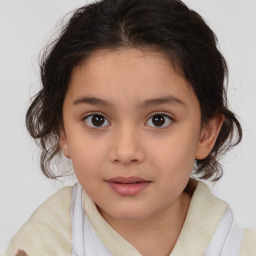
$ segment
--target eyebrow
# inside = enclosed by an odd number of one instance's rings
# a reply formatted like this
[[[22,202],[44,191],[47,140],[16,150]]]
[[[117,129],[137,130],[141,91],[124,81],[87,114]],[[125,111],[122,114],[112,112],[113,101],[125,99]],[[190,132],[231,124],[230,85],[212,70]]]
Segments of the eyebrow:
[[[139,103],[137,107],[140,109],[142,109],[154,106],[167,104],[176,105],[186,106],[186,104],[181,100],[173,96],[165,96],[167,97],[163,97],[148,99],[146,100],[141,103]],[[102,99],[94,97],[83,97],[76,99],[73,103],[73,105],[86,104],[95,105],[93,106],[109,107],[113,107],[113,105],[112,103]]]

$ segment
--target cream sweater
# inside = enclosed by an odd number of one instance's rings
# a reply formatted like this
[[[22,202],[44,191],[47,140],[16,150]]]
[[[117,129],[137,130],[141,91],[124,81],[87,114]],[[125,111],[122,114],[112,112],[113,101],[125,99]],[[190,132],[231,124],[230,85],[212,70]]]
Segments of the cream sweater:
[[[69,256],[72,250],[71,237],[71,227],[70,210],[72,187],[64,187],[48,199],[38,208],[15,236],[11,242],[6,252],[5,256],[14,256],[19,249],[25,250],[29,256],[36,256],[40,255],[47,256],[53,256],[57,255],[64,256]],[[170,256],[198,256],[203,255],[228,205],[223,201],[214,196],[206,185],[199,181],[192,198],[184,225],[173,250]],[[91,223],[101,240],[112,253],[117,256],[141,256],[137,250],[110,227],[100,215],[91,199],[84,193],[86,212]],[[245,229],[240,250],[240,256],[256,256],[256,230]]]

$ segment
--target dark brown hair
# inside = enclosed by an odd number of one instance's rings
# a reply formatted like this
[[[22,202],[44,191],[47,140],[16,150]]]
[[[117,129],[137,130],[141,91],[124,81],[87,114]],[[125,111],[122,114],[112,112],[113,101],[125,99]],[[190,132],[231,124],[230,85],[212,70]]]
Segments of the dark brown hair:
[[[217,40],[215,35],[199,14],[187,7],[182,1],[175,0],[101,0],[76,10],[63,28],[58,38],[47,47],[41,61],[41,74],[42,88],[35,97],[26,115],[26,122],[27,128],[32,137],[37,141],[42,149],[41,158],[41,169],[47,177],[54,178],[62,174],[54,173],[51,167],[52,160],[60,151],[59,141],[60,129],[62,125],[62,106],[69,83],[72,70],[96,50],[103,49],[109,49],[113,50],[122,47],[143,48],[147,47],[162,53],[174,63],[181,71],[183,75],[191,85],[200,103],[202,121],[202,125],[207,125],[208,121],[216,114],[224,114],[224,122],[214,147],[210,154],[204,160],[196,160],[194,174],[203,179],[218,180],[222,174],[222,169],[218,158],[226,151],[240,142],[242,135],[242,130],[239,122],[234,114],[228,109],[225,84],[227,76],[227,66],[224,58],[217,48]],[[234,136],[237,131],[238,136]]]

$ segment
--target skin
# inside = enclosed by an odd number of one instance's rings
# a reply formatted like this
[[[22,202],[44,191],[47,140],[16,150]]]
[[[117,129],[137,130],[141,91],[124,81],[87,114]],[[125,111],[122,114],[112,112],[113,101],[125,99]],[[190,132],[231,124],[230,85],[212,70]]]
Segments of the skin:
[[[138,250],[143,255],[169,255],[175,244],[185,219],[189,205],[191,196],[183,192],[189,180],[195,159],[203,159],[209,154],[214,144],[223,121],[222,116],[215,116],[206,127],[201,125],[200,105],[190,85],[182,76],[175,72],[169,61],[163,56],[158,53],[148,50],[128,49],[120,49],[112,51],[101,50],[94,53],[83,63],[74,69],[63,106],[64,131],[61,132],[60,144],[66,157],[71,158],[75,173],[81,185],[96,204],[100,212],[107,222]],[[125,177],[135,176],[150,182],[148,186],[137,194],[130,196],[124,196],[117,193],[110,187],[107,180],[120,176]],[[96,113],[103,116],[103,125],[99,126],[93,125],[90,115]],[[143,104],[146,100],[169,97],[170,102],[147,105]],[[108,102],[108,106],[85,101],[86,97],[98,98]],[[152,117],[159,113],[164,121],[162,126],[156,126]]]

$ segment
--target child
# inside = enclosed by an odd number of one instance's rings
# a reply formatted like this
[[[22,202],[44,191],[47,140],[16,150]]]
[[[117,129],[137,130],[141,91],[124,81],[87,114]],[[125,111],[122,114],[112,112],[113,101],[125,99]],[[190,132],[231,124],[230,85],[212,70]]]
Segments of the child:
[[[206,185],[194,177],[215,181],[221,178],[222,172],[219,159],[223,153],[240,142],[242,135],[241,126],[233,113],[228,109],[224,84],[227,73],[226,62],[217,48],[215,35],[196,12],[190,10],[179,0],[103,0],[78,9],[64,28],[60,36],[45,53],[41,68],[42,89],[35,97],[27,113],[26,122],[31,136],[37,140],[42,148],[41,167],[44,174],[51,179],[62,174],[53,172],[51,166],[53,159],[63,152],[71,161],[79,183],[73,187],[64,187],[40,206],[13,239],[5,255],[87,255],[147,256],[156,255],[256,255],[256,231],[244,230],[234,224],[231,210],[225,202],[213,196]]]

